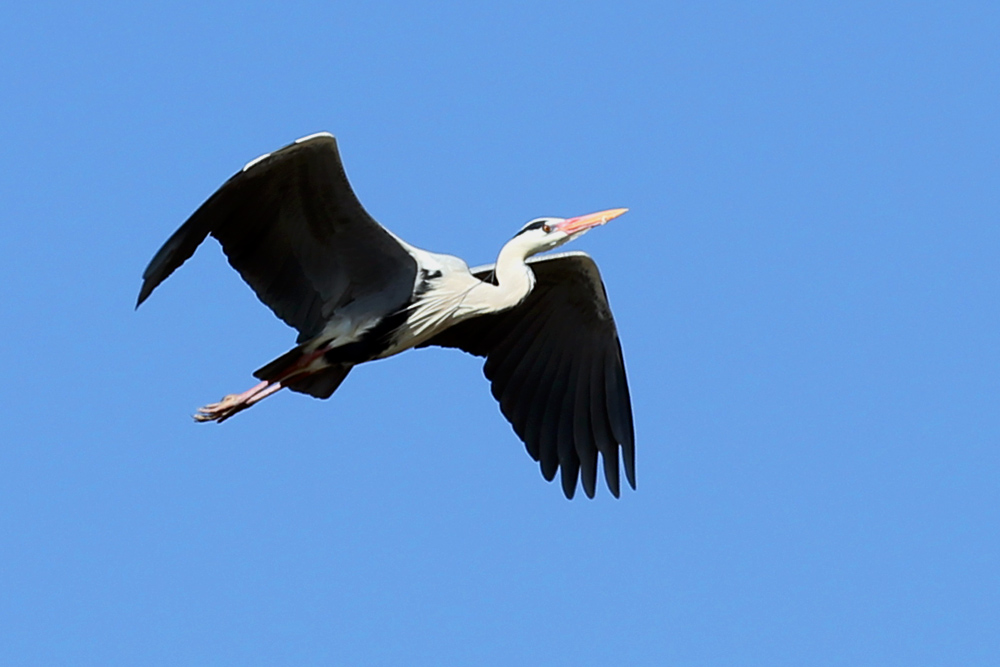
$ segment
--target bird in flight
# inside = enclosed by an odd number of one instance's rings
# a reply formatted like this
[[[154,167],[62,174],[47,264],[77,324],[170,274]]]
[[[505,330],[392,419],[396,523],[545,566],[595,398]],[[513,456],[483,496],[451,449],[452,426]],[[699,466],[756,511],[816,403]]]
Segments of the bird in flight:
[[[635,489],[634,429],[621,345],[601,278],[594,260],[582,251],[539,256],[626,212],[622,207],[570,218],[543,217],[530,221],[500,250],[496,263],[471,269],[458,257],[426,251],[410,245],[374,220],[363,208],[347,180],[334,136],[319,132],[251,161],[221,186],[162,246],[146,268],[136,307],[142,304],[157,286],[190,257],[208,234],[218,240],[229,262],[276,316],[298,331],[297,346],[254,372],[260,384],[199,409],[195,420],[222,422],[283,388],[325,399],[332,395],[354,366],[422,346],[452,347],[485,358],[484,372],[503,413],[549,482],[559,470],[566,498],[573,498],[579,477],[587,497],[595,496],[599,452],[608,490],[619,497],[619,457],[629,484]]]

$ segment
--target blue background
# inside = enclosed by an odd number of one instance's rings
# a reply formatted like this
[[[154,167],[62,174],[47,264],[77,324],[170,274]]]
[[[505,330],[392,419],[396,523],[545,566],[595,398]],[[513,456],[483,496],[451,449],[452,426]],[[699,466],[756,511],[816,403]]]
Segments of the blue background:
[[[533,1],[496,3],[7,3],[0,11],[0,258],[0,301],[3,305],[0,474],[0,663],[22,665],[383,664],[1000,665],[1000,419],[1000,225],[1000,7],[995,3],[646,3]],[[159,245],[226,178],[253,157],[320,129],[336,133],[352,183],[373,216],[415,245],[485,264],[527,219],[627,206],[632,212],[573,244],[599,261],[621,333],[631,383],[638,442],[638,491],[565,501],[557,484],[546,484],[491,399],[479,360],[453,351],[423,350],[357,369],[329,402],[283,393],[220,426],[191,423],[194,408],[252,384],[251,371],[291,346],[295,336],[250,293],[210,241],[137,312],[132,310],[142,270]]]

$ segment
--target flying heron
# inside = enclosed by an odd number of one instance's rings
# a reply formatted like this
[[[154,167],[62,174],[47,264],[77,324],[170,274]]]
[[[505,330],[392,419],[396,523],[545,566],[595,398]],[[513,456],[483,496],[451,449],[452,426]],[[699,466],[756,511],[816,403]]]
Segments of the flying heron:
[[[570,218],[541,217],[527,223],[500,251],[495,264],[470,269],[462,259],[413,247],[379,224],[364,210],[347,180],[334,136],[319,132],[251,161],[221,186],[164,244],[146,268],[136,307],[196,250],[209,233],[218,240],[230,263],[277,317],[299,332],[296,347],[254,372],[260,384],[199,409],[195,420],[221,422],[283,388],[325,399],[332,395],[355,365],[431,345],[457,348],[486,359],[484,370],[502,412],[550,482],[560,469],[563,492],[572,499],[580,476],[587,497],[595,496],[598,452],[610,492],[619,497],[619,447],[627,481],[635,489],[635,456],[633,421],[621,347],[600,274],[593,259],[582,251],[534,256],[555,248],[627,211],[623,207]]]

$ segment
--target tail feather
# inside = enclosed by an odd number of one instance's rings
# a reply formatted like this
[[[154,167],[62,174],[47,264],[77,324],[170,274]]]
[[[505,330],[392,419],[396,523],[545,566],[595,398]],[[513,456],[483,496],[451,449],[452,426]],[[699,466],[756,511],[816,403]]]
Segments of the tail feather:
[[[341,384],[353,366],[344,364],[331,366],[320,371],[293,379],[283,384],[292,391],[307,394],[322,399],[329,398]]]
[[[280,375],[290,368],[302,357],[304,345],[299,345],[273,360],[254,372],[253,375],[258,379],[266,381],[274,381],[278,379]]]
[[[293,377],[287,380],[281,380],[282,376],[289,371],[302,360],[304,345],[299,345],[280,356],[254,372],[254,376],[259,379],[270,382],[281,381],[282,385],[293,391],[306,394],[323,399],[329,398],[341,384],[353,366],[349,364],[337,364],[318,371]]]

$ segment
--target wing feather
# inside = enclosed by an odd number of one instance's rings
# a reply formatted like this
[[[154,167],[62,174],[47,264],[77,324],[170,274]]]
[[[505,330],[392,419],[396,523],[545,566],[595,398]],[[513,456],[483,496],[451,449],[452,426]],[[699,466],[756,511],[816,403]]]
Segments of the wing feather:
[[[613,437],[621,446],[626,474],[631,486],[635,487],[635,466],[634,425],[631,409],[629,392],[625,373],[623,357],[619,342],[615,341],[614,347],[607,350],[606,367],[607,377],[609,381],[606,391],[608,410]]]
[[[606,381],[605,365],[603,355],[599,355],[595,362],[595,368],[597,380],[591,387],[591,415],[594,427],[593,429],[595,450],[600,452],[604,465],[606,482],[610,490],[614,492],[613,482],[607,478],[611,450],[617,449],[618,444],[615,439],[607,416]]]
[[[536,305],[515,328],[494,350],[488,358],[483,370],[492,378],[492,385],[495,399],[500,400],[511,388],[515,378],[522,382],[531,375],[525,372],[544,347],[539,337],[550,338],[553,327],[547,326],[553,315]]]
[[[565,387],[561,392],[561,407],[558,422],[557,445],[562,484],[565,495],[569,498],[573,497],[577,483],[580,466],[580,460],[577,453],[574,429],[575,425],[575,405],[577,392],[576,388],[580,372],[581,360],[571,356],[569,361],[570,367],[568,373],[564,375],[566,382]]]
[[[506,417],[532,457],[539,461],[543,476],[551,481],[560,467],[563,471],[562,483],[565,494],[571,498],[581,473],[585,492],[592,498],[596,489],[597,459],[600,451],[608,489],[617,497],[619,493],[619,447],[629,485],[634,488],[634,438],[630,402],[620,342],[601,279],[594,261],[584,253],[575,252],[531,258],[528,262],[535,274],[536,286],[524,301],[514,309],[471,319],[449,328],[423,344],[455,347],[485,358],[484,373],[492,384],[492,392]],[[472,270],[481,280],[492,280],[492,265]]]
[[[598,452],[596,445],[590,408],[592,375],[595,363],[593,359],[581,360],[580,375],[577,380],[574,413],[574,440],[581,469],[581,478],[585,493],[590,498],[594,497],[596,490],[597,458]]]
[[[553,401],[562,398],[554,393],[555,386],[564,366],[565,349],[559,345],[547,359],[544,373],[537,379],[538,389],[529,408],[529,412],[525,425],[525,440],[536,443],[540,456],[539,461],[543,477],[548,481],[552,481],[558,468],[558,454],[552,433],[559,416],[553,414]]]
[[[365,211],[348,183],[334,136],[319,133],[251,162],[220,187],[167,241],[148,265],[136,306],[142,303],[163,280],[186,261],[209,233],[219,241],[228,260],[259,298],[281,319],[299,331],[300,342],[317,334],[338,309],[354,302],[363,302],[368,315],[387,314],[402,306],[411,297],[418,264],[403,245]]]
[[[527,416],[527,411],[534,403],[528,397],[529,393],[532,397],[540,396],[541,390],[548,387],[542,384],[547,362],[553,360],[548,351],[554,342],[555,336],[551,328],[540,330],[538,344],[526,349],[522,357],[512,359],[508,366],[514,369],[509,380],[502,384],[494,379],[493,391],[501,405],[501,411],[508,416],[520,437],[525,438],[526,419],[514,416],[519,415]]]

